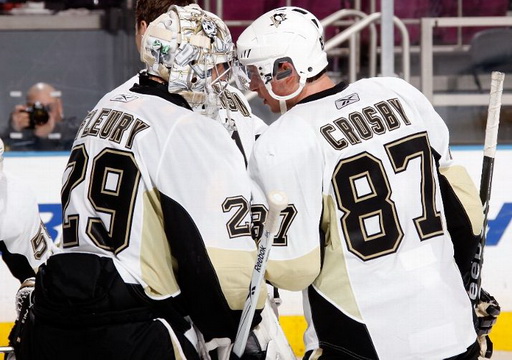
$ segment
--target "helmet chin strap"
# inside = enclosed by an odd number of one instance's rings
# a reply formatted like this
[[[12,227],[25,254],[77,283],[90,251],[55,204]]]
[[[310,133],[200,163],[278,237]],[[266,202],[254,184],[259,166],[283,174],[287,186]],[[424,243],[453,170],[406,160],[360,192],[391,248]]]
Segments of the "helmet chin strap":
[[[273,92],[271,83],[270,82],[266,84],[265,85],[265,86],[272,98],[273,98],[279,101],[280,109],[281,114],[283,114],[288,110],[286,104],[286,100],[292,99],[293,98],[300,94],[304,87],[307,79],[303,76],[301,76],[300,79],[298,88],[292,93],[288,95],[284,95],[284,96],[277,95]]]
[[[281,115],[285,114],[288,109],[287,110],[286,101],[284,100],[279,100],[280,111]]]

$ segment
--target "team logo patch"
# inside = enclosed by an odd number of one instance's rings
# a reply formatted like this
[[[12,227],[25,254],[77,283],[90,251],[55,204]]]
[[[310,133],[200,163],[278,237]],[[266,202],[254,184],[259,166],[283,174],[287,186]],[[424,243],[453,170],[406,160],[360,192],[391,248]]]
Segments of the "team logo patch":
[[[335,104],[338,110],[348,105],[359,101],[360,99],[357,93],[354,93],[349,95],[335,101]]]
[[[127,103],[131,101],[135,100],[139,98],[140,97],[132,94],[119,94],[115,96],[109,101],[115,101],[120,102]]]
[[[277,13],[273,15],[272,14],[271,19],[272,23],[271,26],[279,27],[280,24],[287,19],[286,14],[282,13]]]

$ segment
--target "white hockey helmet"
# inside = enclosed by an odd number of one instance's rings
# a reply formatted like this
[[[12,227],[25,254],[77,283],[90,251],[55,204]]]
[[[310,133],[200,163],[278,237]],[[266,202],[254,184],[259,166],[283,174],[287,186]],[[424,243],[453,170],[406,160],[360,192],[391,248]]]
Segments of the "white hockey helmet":
[[[185,97],[191,107],[199,106],[213,99],[212,92],[221,92],[229,80],[229,70],[217,75],[215,80],[212,80],[212,73],[217,64],[231,63],[234,57],[234,45],[228,28],[222,20],[215,15],[202,9],[196,4],[191,4],[184,7],[172,5],[167,12],[151,22],[144,34],[140,49],[141,59],[145,64],[149,74],[158,76],[168,82],[168,89],[170,93],[178,93]],[[220,82],[224,86],[219,86]]]
[[[326,53],[324,49],[323,28],[320,22],[310,11],[297,7],[291,6],[277,8],[262,15],[243,31],[237,41],[237,53],[239,62],[245,66],[252,65],[256,67],[262,80],[273,97],[279,100],[292,98],[298,94],[308,78],[316,76],[328,65]],[[271,89],[270,82],[277,72],[278,66],[281,61],[289,61],[293,64],[300,77],[301,86],[295,93],[285,97],[276,96]]]

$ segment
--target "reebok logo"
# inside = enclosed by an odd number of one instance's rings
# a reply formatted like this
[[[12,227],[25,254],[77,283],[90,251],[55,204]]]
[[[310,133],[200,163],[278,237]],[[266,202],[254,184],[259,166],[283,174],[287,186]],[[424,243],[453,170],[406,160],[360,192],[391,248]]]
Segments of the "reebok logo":
[[[339,110],[348,105],[356,102],[360,100],[360,99],[357,93],[354,93],[349,95],[335,101],[336,108]]]
[[[115,101],[120,102],[127,103],[134,100],[138,99],[139,97],[135,95],[129,94],[119,94],[115,96],[109,101]]]

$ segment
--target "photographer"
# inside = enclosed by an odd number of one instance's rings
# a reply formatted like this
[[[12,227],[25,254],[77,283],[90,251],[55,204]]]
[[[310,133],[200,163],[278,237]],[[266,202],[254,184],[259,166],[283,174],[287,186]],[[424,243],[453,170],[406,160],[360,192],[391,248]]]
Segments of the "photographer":
[[[69,150],[74,139],[79,123],[75,118],[64,118],[60,91],[58,91],[52,86],[48,84],[40,82],[32,86],[28,91],[26,95],[26,104],[16,105],[10,115],[8,131],[3,135],[7,150],[15,151],[32,150]]]

